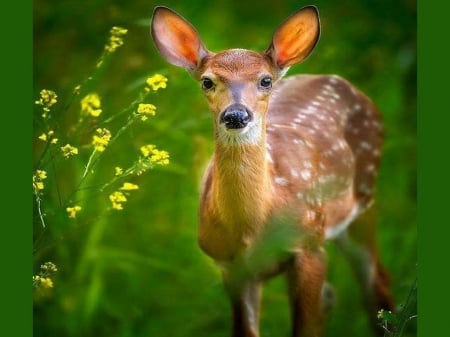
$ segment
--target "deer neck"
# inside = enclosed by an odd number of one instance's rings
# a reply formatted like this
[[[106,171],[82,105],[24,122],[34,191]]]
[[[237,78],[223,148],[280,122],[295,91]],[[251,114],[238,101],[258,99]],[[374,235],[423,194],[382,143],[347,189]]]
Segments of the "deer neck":
[[[216,145],[213,160],[214,180],[212,183],[212,190],[215,207],[224,225],[233,230],[237,230],[245,232],[253,232],[258,230],[265,222],[270,212],[271,196],[271,188],[269,170],[266,151],[266,140],[265,133],[261,132],[258,142],[251,143],[231,144],[220,139],[216,139]]]

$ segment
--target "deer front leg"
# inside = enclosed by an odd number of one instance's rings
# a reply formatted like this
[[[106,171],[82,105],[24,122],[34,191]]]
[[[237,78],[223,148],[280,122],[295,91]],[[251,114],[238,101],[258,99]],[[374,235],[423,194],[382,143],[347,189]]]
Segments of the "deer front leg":
[[[225,272],[223,276],[224,285],[230,300],[232,312],[233,325],[232,326],[232,337],[259,337],[259,324],[260,296],[261,291],[260,286],[260,282],[255,280],[245,280],[233,278],[233,276]]]
[[[326,264],[325,253],[321,251],[302,251],[293,258],[291,264],[288,266],[287,275],[289,290],[289,295],[291,304],[292,326],[292,337],[317,337],[321,336],[325,326],[325,306],[322,300],[322,288],[325,284],[326,270]]]

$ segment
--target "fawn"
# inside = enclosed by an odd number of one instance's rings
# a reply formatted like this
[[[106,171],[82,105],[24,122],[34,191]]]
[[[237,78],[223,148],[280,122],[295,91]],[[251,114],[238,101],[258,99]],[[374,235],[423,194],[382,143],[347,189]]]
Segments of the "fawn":
[[[313,337],[322,335],[332,298],[331,288],[326,282],[326,258],[324,244],[326,240],[334,240],[348,259],[361,286],[372,325],[381,334],[376,315],[379,309],[393,310],[393,304],[387,273],[380,263],[377,253],[373,221],[352,222],[372,205],[383,135],[381,116],[372,101],[347,81],[335,75],[298,75],[281,79],[290,67],[301,62],[311,53],[320,36],[320,23],[317,7],[306,6],[295,13],[277,28],[268,47],[263,53],[242,49],[230,49],[215,53],[206,48],[194,27],[180,15],[166,7],[159,6],[154,9],[151,25],[151,35],[160,54],[171,64],[187,69],[200,84],[213,116],[215,145],[214,152],[204,177],[199,212],[199,246],[222,268],[223,282],[230,299],[233,317],[232,336],[259,336],[259,320],[261,284],[267,278],[284,272],[287,276],[292,319],[292,336]],[[263,254],[265,244],[270,245],[272,237],[281,238],[281,248],[275,252],[269,250],[268,257]],[[287,228],[286,235],[278,235]]]

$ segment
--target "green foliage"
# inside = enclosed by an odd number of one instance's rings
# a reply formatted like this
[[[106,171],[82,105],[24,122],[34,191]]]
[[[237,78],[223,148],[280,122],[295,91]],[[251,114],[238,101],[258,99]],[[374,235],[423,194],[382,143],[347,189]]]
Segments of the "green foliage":
[[[385,328],[385,337],[399,337],[403,336],[405,331],[407,331],[407,327],[413,326],[415,331],[417,329],[416,325],[417,315],[417,282],[415,279],[409,294],[404,303],[399,306],[398,311],[394,313],[389,311],[381,310],[379,313],[378,317],[381,321],[381,325]]]
[[[37,0],[34,4],[34,97],[43,104],[35,105],[33,145],[34,237],[34,275],[39,276],[42,265],[51,260],[59,270],[46,276],[53,284],[34,300],[34,336],[43,336],[229,336],[230,312],[217,269],[197,247],[197,209],[201,176],[212,150],[212,124],[206,103],[197,85],[185,71],[168,65],[156,52],[148,33],[152,8],[163,3],[151,1],[60,1]],[[321,0],[316,2],[322,18],[322,35],[316,50],[304,63],[291,69],[289,73],[336,73],[350,80],[369,95],[380,108],[385,120],[386,138],[377,193],[378,243],[382,260],[391,274],[394,297],[401,306],[395,316],[404,337],[416,336],[414,321],[416,302],[408,299],[416,274],[416,41],[416,6],[414,1],[339,1]],[[255,1],[196,0],[187,2],[169,1],[164,2],[194,23],[206,45],[213,51],[233,47],[263,50],[268,46],[272,32],[291,13],[306,4],[295,1]],[[355,281],[348,265],[331,244],[327,248],[329,255],[329,281],[334,285],[337,301],[325,336],[370,336]],[[264,292],[261,327],[261,337],[289,335],[288,301],[282,277],[267,282]],[[264,264],[269,254],[282,254],[287,233],[275,233],[264,249],[255,252],[254,258]],[[145,79],[159,73],[169,80],[167,88],[154,93]],[[112,26],[128,27],[122,44],[108,38]],[[140,103],[156,106],[156,114],[143,121],[137,111]],[[94,111],[101,109],[101,115],[85,114],[81,120],[81,99],[97,93],[100,106],[93,95],[84,103]],[[115,192],[122,192],[127,200],[117,211],[109,197]],[[158,148],[170,152],[170,165],[154,164],[165,155]],[[150,170],[137,176],[136,165],[143,162]],[[139,186],[138,190],[119,190],[125,183]],[[156,143],[145,156],[140,147]],[[60,148],[69,144],[67,159]],[[106,143],[105,151],[93,150]],[[116,176],[116,167],[122,168],[122,175]],[[153,111],[150,106],[140,110]]]

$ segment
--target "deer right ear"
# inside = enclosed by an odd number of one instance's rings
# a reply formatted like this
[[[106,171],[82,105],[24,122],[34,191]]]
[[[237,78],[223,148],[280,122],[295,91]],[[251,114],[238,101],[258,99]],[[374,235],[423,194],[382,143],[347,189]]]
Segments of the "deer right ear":
[[[208,55],[208,51],[204,46],[195,28],[186,20],[178,14],[166,7],[159,6],[154,9],[151,25],[151,35],[158,50],[165,59],[173,65],[183,67],[191,71],[195,70],[198,66],[203,58]]]
[[[275,32],[273,36],[271,44],[265,53],[271,58],[275,66],[281,69],[285,69],[293,65],[301,62],[311,53],[319,39],[320,33],[320,23],[318,11],[315,6],[308,6],[301,9],[288,18],[285,22],[281,24]]]

